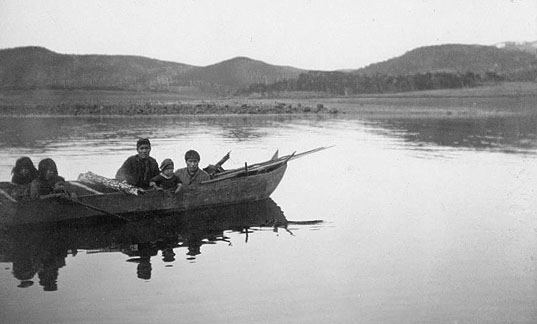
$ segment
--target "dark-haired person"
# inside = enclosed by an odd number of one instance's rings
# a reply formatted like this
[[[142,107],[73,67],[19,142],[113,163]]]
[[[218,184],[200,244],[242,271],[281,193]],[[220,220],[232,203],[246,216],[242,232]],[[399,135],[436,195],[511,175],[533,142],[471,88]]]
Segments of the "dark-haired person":
[[[161,173],[151,179],[149,183],[151,187],[157,190],[174,190],[176,194],[179,192],[181,187],[181,183],[178,177],[174,173],[174,164],[171,159],[167,158],[162,161],[160,167]]]
[[[11,181],[14,186],[9,190],[10,195],[17,200],[26,200],[30,198],[30,185],[33,180],[37,177],[37,170],[34,165],[30,158],[25,156],[18,159],[17,160],[13,169],[12,170],[12,179]]]
[[[150,156],[151,146],[149,139],[144,138],[137,141],[137,154],[130,157],[126,160],[117,172],[115,178],[120,181],[126,181],[128,184],[145,189],[150,188],[149,181],[160,173],[158,164],[155,159]]]
[[[56,164],[51,158],[47,158],[40,161],[38,167],[38,177],[31,182],[30,189],[30,199],[44,199],[58,197],[68,197],[68,194],[64,192],[59,192],[55,189],[57,188],[56,184],[59,182],[64,183],[65,181],[62,177],[58,176],[58,173]]]
[[[179,169],[175,171],[175,175],[177,175],[183,186],[196,185],[202,182],[210,179],[209,174],[203,170],[199,168],[200,157],[199,153],[194,150],[190,150],[185,153],[185,160],[187,167]]]
[[[29,157],[23,156],[25,157],[18,158],[13,169],[12,170],[12,178],[11,182],[18,185],[26,185],[31,183],[37,176],[37,170]]]

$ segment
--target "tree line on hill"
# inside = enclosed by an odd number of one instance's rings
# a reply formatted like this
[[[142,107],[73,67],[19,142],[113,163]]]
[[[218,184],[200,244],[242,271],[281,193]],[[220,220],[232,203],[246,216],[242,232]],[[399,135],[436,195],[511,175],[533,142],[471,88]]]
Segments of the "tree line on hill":
[[[474,87],[483,83],[497,82],[504,81],[505,77],[494,72],[487,72],[482,75],[474,72],[459,73],[441,72],[432,72],[407,75],[369,75],[349,73],[336,71],[332,72],[316,71],[299,74],[297,79],[287,79],[268,84],[257,83],[237,91],[236,95],[260,94],[264,96],[276,95],[281,92],[305,91],[310,92],[322,92],[337,95],[392,93],[440,89],[450,89]]]

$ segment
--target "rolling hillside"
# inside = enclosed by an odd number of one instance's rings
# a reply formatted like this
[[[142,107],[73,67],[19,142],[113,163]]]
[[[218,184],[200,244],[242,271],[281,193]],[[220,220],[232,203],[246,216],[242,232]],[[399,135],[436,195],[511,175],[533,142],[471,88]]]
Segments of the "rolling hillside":
[[[193,69],[187,72],[185,77],[189,80],[193,80],[221,85],[233,88],[243,87],[253,83],[263,83],[267,84],[285,79],[290,79],[298,77],[300,73],[307,71],[291,67],[271,65],[263,62],[244,57],[237,57],[216,64],[207,66],[203,68]]]
[[[326,90],[338,85],[344,93],[349,92],[343,88],[356,87],[361,84],[370,91],[379,87],[368,80],[355,80],[357,76],[409,76],[427,72],[434,73],[444,72],[459,75],[469,72],[481,75],[492,72],[505,80],[520,81],[535,81],[537,77],[537,55],[506,42],[510,46],[500,46],[460,45],[456,44],[421,47],[389,60],[373,64],[360,69],[342,72],[317,71],[311,72],[287,66],[278,66],[244,57],[238,57],[215,64],[203,67],[136,56],[104,55],[80,55],[60,54],[41,47],[24,47],[0,50],[0,89],[82,89],[152,91],[186,94],[225,95],[236,93],[238,89],[247,89],[253,85],[269,86],[281,81],[278,89],[286,91],[305,90],[318,83],[328,83],[320,87]],[[534,43],[524,43],[524,49],[534,47]],[[420,89],[411,85],[410,86],[401,88]],[[307,84],[302,86],[304,79]],[[350,82],[351,86],[344,84]]]
[[[9,89],[103,89],[180,92],[190,88],[194,88],[210,93],[225,94],[245,85],[255,82],[275,82],[282,79],[296,77],[303,71],[295,68],[275,66],[243,57],[233,59],[205,67],[194,66],[136,56],[98,55],[77,55],[59,54],[41,47],[22,47],[11,49],[0,50],[0,88]]]
[[[508,74],[537,69],[537,57],[530,53],[522,51],[514,51],[491,46],[450,44],[417,48],[406,53],[401,56],[367,66],[361,69],[353,71],[353,73],[373,75],[376,74],[399,75],[405,75],[430,72],[457,72],[464,73],[468,71],[479,73],[494,72],[500,74]]]
[[[258,94],[262,96],[272,96],[287,92],[318,92],[334,95],[345,96],[361,94],[394,93],[442,89],[448,89],[467,88],[505,81],[532,82],[537,82],[537,55],[526,50],[534,44],[525,42],[523,48],[508,46],[499,48],[495,46],[465,45],[455,44],[423,47],[412,50],[398,57],[380,63],[372,64],[361,69],[349,71],[311,71],[301,74],[298,79],[270,84],[254,84],[239,90],[237,94],[246,95]]]
[[[76,55],[59,54],[40,47],[24,47],[0,51],[0,88],[24,89],[33,88],[41,88],[48,89],[52,88],[99,89],[122,89],[137,90],[141,89],[162,90],[169,86],[173,79],[183,74],[194,67],[188,65],[151,59],[143,57],[133,56]]]

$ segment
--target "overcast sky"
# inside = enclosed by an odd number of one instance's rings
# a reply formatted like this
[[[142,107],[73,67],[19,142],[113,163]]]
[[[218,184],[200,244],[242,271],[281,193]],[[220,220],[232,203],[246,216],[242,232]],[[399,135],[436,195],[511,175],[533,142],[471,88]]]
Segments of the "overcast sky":
[[[209,65],[238,56],[245,56],[278,65],[287,65],[307,69],[329,70],[360,67],[401,55],[407,51],[420,46],[453,43],[490,45],[505,41],[537,41],[537,0],[318,0],[271,0],[267,1],[245,0],[154,0],[150,1],[118,0],[95,1],[57,0],[0,0],[0,48],[7,48],[32,45],[45,47],[58,53],[75,54],[118,54],[137,55],[200,66]]]

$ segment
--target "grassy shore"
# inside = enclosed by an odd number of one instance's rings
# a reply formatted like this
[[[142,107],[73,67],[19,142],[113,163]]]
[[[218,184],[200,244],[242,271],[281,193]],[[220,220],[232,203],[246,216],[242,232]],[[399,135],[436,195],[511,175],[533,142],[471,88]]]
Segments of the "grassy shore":
[[[320,102],[326,107],[336,110],[340,113],[357,114],[366,116],[401,115],[411,116],[422,115],[450,115],[455,116],[464,115],[537,114],[537,82],[534,83],[505,83],[473,88],[461,89],[449,89],[387,94],[364,95],[343,97],[317,97],[297,96],[293,94],[288,97],[279,98],[278,101],[291,104],[299,102],[305,105],[313,105]],[[250,99],[254,103],[270,102],[271,99]]]
[[[173,115],[222,114],[356,114],[367,116],[399,115],[404,116],[429,115],[454,115],[527,114],[537,114],[537,83],[504,83],[468,89],[456,89],[386,94],[364,95],[340,97],[323,95],[318,93],[290,93],[280,94],[276,97],[233,97],[227,98],[207,97],[201,98],[173,93],[136,92],[93,90],[0,90],[0,115]]]

